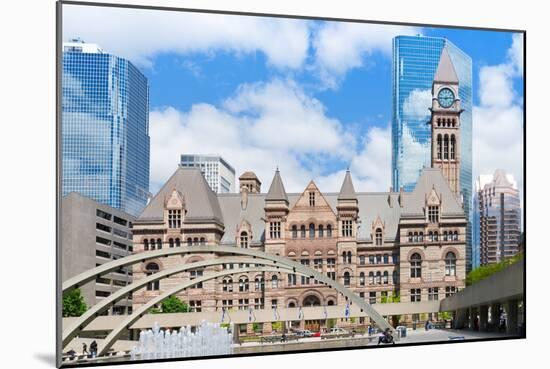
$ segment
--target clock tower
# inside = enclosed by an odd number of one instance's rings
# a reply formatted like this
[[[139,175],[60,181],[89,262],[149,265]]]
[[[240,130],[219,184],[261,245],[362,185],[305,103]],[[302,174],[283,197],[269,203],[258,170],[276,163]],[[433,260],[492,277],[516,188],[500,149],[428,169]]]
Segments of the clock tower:
[[[460,115],[463,110],[460,106],[460,100],[458,96],[459,81],[453,64],[446,48],[443,48],[440,58],[439,64],[435,75],[432,87],[432,95],[431,120],[427,123],[431,125],[431,167],[440,169],[455,196],[460,200],[461,196],[460,187]]]

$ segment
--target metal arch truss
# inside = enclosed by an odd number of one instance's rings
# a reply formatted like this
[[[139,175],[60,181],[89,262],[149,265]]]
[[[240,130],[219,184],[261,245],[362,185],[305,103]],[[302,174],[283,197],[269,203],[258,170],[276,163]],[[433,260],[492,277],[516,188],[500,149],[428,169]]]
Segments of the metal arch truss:
[[[261,267],[242,268],[230,270],[226,270],[209,275],[197,278],[180,284],[164,293],[152,299],[140,307],[134,312],[123,320],[118,326],[114,328],[101,344],[98,356],[105,355],[123,332],[144,315],[156,304],[161,302],[171,296],[196,284],[228,275],[237,273],[260,272],[266,271],[271,272],[275,272],[284,271],[292,273],[292,269],[281,267],[269,267],[265,266]]]
[[[238,255],[251,257],[249,264],[265,264],[263,271],[270,266],[274,267],[281,271],[286,268],[289,273],[306,275],[334,289],[360,308],[361,312],[365,312],[380,328],[394,330],[385,319],[364,300],[340,283],[309,267],[285,257],[269,254],[258,250],[238,248],[233,246],[205,245],[201,246],[189,246],[142,252],[109,262],[80,274],[64,282],[62,286],[63,292],[79,287],[95,279],[99,276],[126,266],[161,257],[191,254],[224,254],[232,256]],[[104,354],[120,334],[130,324],[125,321],[124,325],[117,334],[114,329],[105,340],[100,354]],[[150,300],[155,301],[151,306],[170,296],[174,291]],[[144,314],[140,308],[126,319],[133,318],[137,319]],[[239,272],[245,272],[246,269],[235,269],[225,273],[232,274]],[[186,264],[195,269],[199,266],[199,262]],[[190,281],[199,284],[201,277]],[[202,278],[210,279],[215,278],[213,274]],[[217,264],[222,264],[222,258],[217,258]],[[69,331],[64,331],[63,336],[68,336]],[[165,295],[162,300],[156,300]],[[65,338],[62,345],[66,345]],[[164,272],[160,272],[153,275],[157,275]],[[107,339],[111,340],[110,344]]]
[[[62,339],[62,343],[63,347],[69,344],[72,339],[77,335],[92,321],[101,313],[129,294],[145,286],[149,283],[163,279],[185,271],[205,267],[223,264],[239,263],[240,264],[254,264],[261,265],[272,264],[272,261],[258,259],[254,259],[249,257],[224,257],[179,265],[175,267],[158,272],[136,281],[124,287],[119,289],[92,307],[79,317],[72,322],[63,330]],[[242,272],[242,268],[233,269],[232,275]],[[281,270],[289,271],[284,266]],[[277,269],[272,267],[270,270]]]

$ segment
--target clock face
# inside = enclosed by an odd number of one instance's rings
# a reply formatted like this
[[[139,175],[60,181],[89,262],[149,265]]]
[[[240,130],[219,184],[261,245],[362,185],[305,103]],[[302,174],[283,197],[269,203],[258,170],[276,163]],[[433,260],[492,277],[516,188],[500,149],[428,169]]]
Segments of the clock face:
[[[444,88],[439,91],[438,96],[438,101],[440,105],[444,108],[449,108],[454,102],[455,98],[454,94],[452,90],[448,88]]]

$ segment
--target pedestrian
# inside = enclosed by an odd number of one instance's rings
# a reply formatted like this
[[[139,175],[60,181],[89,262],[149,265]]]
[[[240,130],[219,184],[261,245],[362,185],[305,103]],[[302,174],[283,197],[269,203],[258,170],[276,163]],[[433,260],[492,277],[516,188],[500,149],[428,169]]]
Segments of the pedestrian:
[[[67,353],[68,357],[69,355],[70,360],[73,360],[74,359],[76,354],[75,350],[71,348]]]
[[[82,354],[85,355],[89,354],[88,349],[87,351],[87,346],[85,342],[83,342],[82,347]]]
[[[97,342],[94,340],[93,340],[90,345],[90,352],[93,358],[95,358],[97,355]]]
[[[430,329],[430,325],[429,320],[426,320],[425,325],[425,331],[428,331]]]

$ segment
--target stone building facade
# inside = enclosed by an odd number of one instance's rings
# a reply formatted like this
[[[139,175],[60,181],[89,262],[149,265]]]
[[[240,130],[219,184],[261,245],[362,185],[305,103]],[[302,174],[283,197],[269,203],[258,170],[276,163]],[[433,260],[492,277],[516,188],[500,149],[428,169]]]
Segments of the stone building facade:
[[[443,298],[464,287],[465,273],[466,219],[462,202],[458,193],[460,164],[458,152],[451,157],[449,139],[447,144],[432,150],[446,152],[439,159],[436,152],[431,168],[424,168],[413,192],[396,191],[369,193],[355,191],[350,171],[346,172],[339,193],[325,193],[312,181],[299,193],[286,193],[281,172],[276,171],[267,192],[262,193],[260,180],[250,171],[239,177],[239,193],[214,194],[198,169],[179,167],[134,223],[134,253],[155,249],[208,244],[258,249],[270,253],[284,256],[309,266],[338,281],[371,303],[381,303],[398,294],[402,302],[428,301]],[[236,273],[230,277],[209,281],[180,293],[179,297],[188,303],[193,311],[236,309],[240,310],[323,305],[345,305],[345,301],[331,289],[308,278],[290,274],[267,273]],[[441,130],[451,130],[456,141],[460,137],[460,117],[459,100],[441,90],[455,91],[458,87],[451,60],[443,55],[434,81],[432,115],[433,138],[450,134]],[[150,299],[185,280],[226,268],[238,269],[239,265],[223,265],[179,274],[163,280],[133,294],[134,309]],[[178,264],[216,257],[210,254],[165,257],[135,265],[133,271],[135,280]],[[436,123],[444,117],[450,121],[449,127],[444,128]]]

